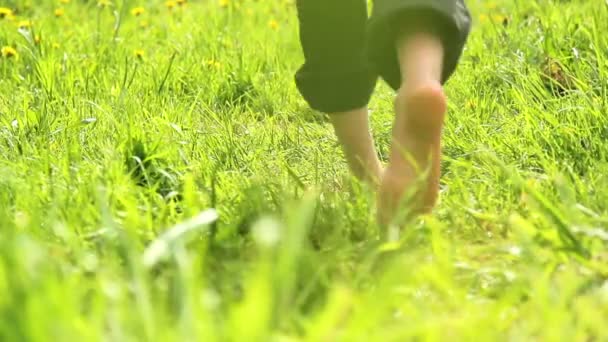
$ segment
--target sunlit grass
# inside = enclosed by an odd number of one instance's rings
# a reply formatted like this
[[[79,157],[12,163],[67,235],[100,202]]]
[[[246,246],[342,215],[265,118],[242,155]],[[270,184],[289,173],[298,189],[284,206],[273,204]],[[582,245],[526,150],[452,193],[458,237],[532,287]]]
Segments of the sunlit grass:
[[[7,1],[0,8],[0,340],[80,341],[97,340],[229,340],[392,341],[415,340],[535,340],[600,341],[608,339],[608,189],[608,39],[604,33],[608,7],[604,1],[468,1],[476,22],[461,64],[447,88],[450,105],[445,135],[441,202],[433,214],[407,226],[397,241],[389,241],[374,221],[374,193],[350,178],[325,116],[309,111],[295,89],[292,76],[301,61],[293,1],[214,0],[204,1]],[[386,160],[391,124],[392,93],[381,84],[371,106],[373,125],[381,154]]]

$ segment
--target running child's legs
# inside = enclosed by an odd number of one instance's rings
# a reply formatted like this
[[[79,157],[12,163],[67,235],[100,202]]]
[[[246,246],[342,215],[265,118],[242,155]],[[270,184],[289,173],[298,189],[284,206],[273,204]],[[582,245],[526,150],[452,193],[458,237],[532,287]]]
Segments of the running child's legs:
[[[381,184],[378,196],[378,210],[379,220],[383,223],[388,223],[394,216],[405,193],[410,201],[407,206],[411,211],[410,215],[431,210],[436,201],[439,189],[441,142],[441,135],[446,109],[446,99],[441,84],[441,75],[444,52],[443,46],[437,37],[423,32],[407,35],[397,43],[399,60],[404,80],[395,100],[395,116],[392,134],[390,161]]]
[[[379,195],[379,219],[386,224],[391,220],[406,190],[412,190],[412,205],[417,212],[429,210],[436,201],[439,181],[440,139],[447,102],[441,86],[454,71],[469,32],[470,18],[463,0],[376,0],[372,16],[367,23],[366,0],[298,0],[298,12],[300,20],[300,35],[306,61],[296,77],[299,90],[314,109],[333,114],[332,122],[354,174],[363,179],[377,179],[382,172],[369,130],[366,108],[378,74],[398,92],[395,103],[395,118],[390,163],[382,179]]]
[[[369,125],[367,105],[376,83],[377,77],[366,55],[366,40],[367,6],[365,0],[298,0],[297,5],[300,24],[300,38],[305,58],[305,63],[296,75],[296,83],[303,96],[313,108],[329,114],[337,136],[342,146],[350,168],[354,175],[360,179],[376,183],[380,180],[381,165],[376,152]]]
[[[370,55],[379,73],[397,92],[395,103],[395,117],[392,135],[390,162],[384,174],[378,195],[378,213],[380,222],[388,223],[394,218],[403,199],[409,199],[408,207],[410,216],[431,210],[438,196],[440,171],[441,133],[447,107],[442,85],[454,72],[469,32],[470,17],[463,0],[376,0],[375,10],[370,21]]]

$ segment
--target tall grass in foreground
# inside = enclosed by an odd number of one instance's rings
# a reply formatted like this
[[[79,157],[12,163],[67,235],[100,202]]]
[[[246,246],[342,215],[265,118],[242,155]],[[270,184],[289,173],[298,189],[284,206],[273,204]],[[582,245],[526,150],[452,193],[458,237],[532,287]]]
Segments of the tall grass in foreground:
[[[601,341],[608,339],[608,115],[608,39],[604,33],[608,7],[604,1],[468,1],[477,22],[458,73],[449,83],[450,110],[445,136],[441,203],[435,213],[406,226],[398,240],[388,240],[374,221],[372,191],[350,179],[325,117],[306,109],[291,80],[300,59],[293,2],[287,1],[10,1],[0,16],[0,118],[0,341],[174,340],[233,341],[306,340],[314,341],[491,340]],[[391,123],[392,93],[382,84],[372,106],[372,119],[380,151],[386,159]]]

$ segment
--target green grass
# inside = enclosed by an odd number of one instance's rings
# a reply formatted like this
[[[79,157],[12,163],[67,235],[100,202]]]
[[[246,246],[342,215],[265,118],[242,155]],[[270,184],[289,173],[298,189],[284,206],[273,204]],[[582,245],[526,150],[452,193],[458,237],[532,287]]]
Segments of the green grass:
[[[605,33],[608,5],[602,0],[531,0],[468,1],[476,21],[461,64],[447,88],[450,104],[445,135],[441,202],[433,214],[405,227],[398,241],[389,242],[374,221],[374,193],[350,178],[326,117],[310,111],[296,90],[291,77],[301,62],[293,1],[231,0],[226,8],[215,1],[192,1],[169,12],[162,0],[113,2],[113,7],[98,9],[95,1],[5,0],[1,5],[17,11],[17,19],[0,19],[0,46],[14,46],[19,57],[0,58],[0,341],[171,341],[285,341],[289,340],[336,341],[471,340],[608,341],[608,39]],[[392,92],[380,83],[371,108],[378,148],[386,159],[391,122]],[[216,208],[219,219],[209,225],[199,214]],[[130,9],[142,5],[146,11],[136,18]],[[31,20],[31,28],[17,29],[20,20]],[[177,237],[161,234],[185,228]],[[53,13],[59,7],[65,10],[60,18]]]

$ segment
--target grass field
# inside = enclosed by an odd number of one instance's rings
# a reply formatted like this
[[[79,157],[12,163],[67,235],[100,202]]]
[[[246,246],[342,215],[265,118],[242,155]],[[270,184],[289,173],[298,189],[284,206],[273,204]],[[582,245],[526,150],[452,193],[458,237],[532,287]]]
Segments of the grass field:
[[[294,87],[292,75],[302,61],[293,0],[168,1],[4,0],[0,3],[0,317],[0,341],[33,341],[360,341],[604,341],[608,340],[608,4],[602,0],[468,0],[475,23],[462,63],[447,87],[450,104],[445,135],[441,202],[434,213],[406,226],[398,240],[389,240],[374,221],[374,192],[351,179],[326,117],[308,109]],[[381,83],[371,106],[378,147],[386,161],[391,126],[392,92]]]

